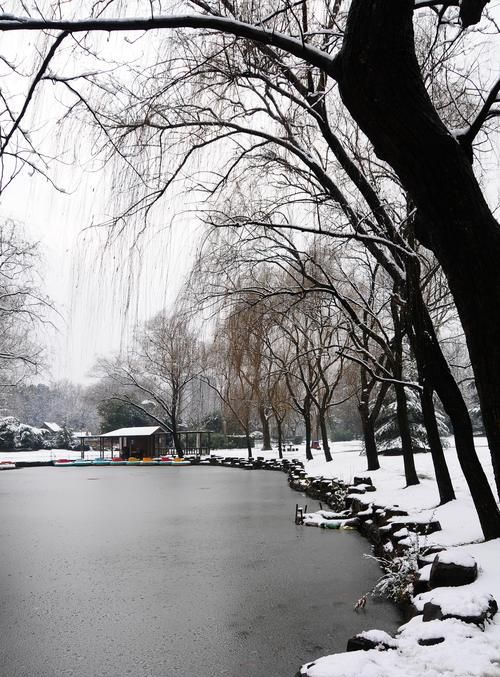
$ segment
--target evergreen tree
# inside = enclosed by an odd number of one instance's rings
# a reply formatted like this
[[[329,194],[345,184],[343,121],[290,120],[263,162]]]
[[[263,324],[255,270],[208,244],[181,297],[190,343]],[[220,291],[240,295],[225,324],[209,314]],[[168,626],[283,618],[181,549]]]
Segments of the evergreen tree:
[[[18,419],[12,416],[8,416],[0,419],[0,449],[12,449],[16,447],[20,422]]]
[[[107,399],[100,402],[97,408],[101,423],[101,430],[105,432],[121,428],[127,427],[146,426],[157,425],[156,421],[130,403],[123,402],[115,399]]]
[[[13,449],[17,448],[34,449],[39,449],[44,445],[43,432],[39,429],[20,422],[16,417],[9,416],[0,419],[0,449]]]
[[[39,449],[43,447],[44,440],[42,431],[39,429],[26,424],[20,424],[18,429],[16,442],[16,446],[27,449]]]
[[[379,453],[388,455],[403,453],[397,419],[397,407],[394,391],[392,387],[378,417],[375,437]],[[414,389],[407,388],[406,392],[409,423],[413,450],[417,452],[425,452],[430,451],[418,392]],[[444,416],[440,409],[436,407],[436,416],[440,434],[444,436],[449,433]]]
[[[54,447],[58,449],[70,449],[75,442],[72,431],[71,429],[64,425],[61,430],[57,432],[54,442]]]

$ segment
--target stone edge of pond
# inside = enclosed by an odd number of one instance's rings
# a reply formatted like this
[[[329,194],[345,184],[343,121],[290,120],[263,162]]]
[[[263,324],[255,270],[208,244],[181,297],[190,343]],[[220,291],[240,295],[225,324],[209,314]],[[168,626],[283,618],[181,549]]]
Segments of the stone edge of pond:
[[[438,520],[423,520],[396,506],[385,506],[369,500],[371,492],[376,490],[370,477],[353,477],[353,485],[345,485],[341,480],[310,476],[301,468],[290,468],[288,482],[290,487],[329,507],[334,512],[318,511],[321,519],[309,520],[305,510],[297,506],[295,520],[297,524],[324,527],[329,520],[336,520],[355,527],[371,543],[376,558],[403,557],[418,542],[418,538],[442,530]],[[448,610],[445,604],[437,604],[430,600],[422,604],[418,603],[419,595],[440,588],[458,587],[470,584],[476,580],[478,573],[478,563],[470,556],[464,559],[453,555],[453,551],[440,546],[432,546],[419,549],[417,558],[418,568],[412,587],[411,599],[400,605],[410,618],[422,614],[422,622],[454,619],[483,628],[498,612],[498,604],[491,594],[486,596],[482,605],[472,614],[461,613],[457,610]],[[398,649],[398,638],[383,631],[371,630],[357,634],[347,640],[346,652],[374,650],[387,651]],[[441,637],[439,632],[433,638],[423,637],[417,640],[421,646],[431,646],[445,641],[445,632]],[[309,669],[316,664],[312,661],[301,667],[294,677],[307,677]],[[366,595],[355,604],[355,609],[363,607],[366,603]],[[401,625],[394,634],[398,635],[402,629]]]

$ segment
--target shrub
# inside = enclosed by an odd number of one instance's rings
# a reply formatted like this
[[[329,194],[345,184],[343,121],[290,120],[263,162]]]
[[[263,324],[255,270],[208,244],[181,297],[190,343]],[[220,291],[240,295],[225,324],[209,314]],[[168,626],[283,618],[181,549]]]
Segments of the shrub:
[[[12,449],[19,445],[16,444],[18,438],[18,432],[20,424],[19,420],[11,415],[0,420],[0,448],[5,449]]]
[[[54,443],[54,448],[59,449],[70,449],[75,441],[71,430],[64,425],[61,430],[57,432]]]
[[[247,442],[245,436],[235,435],[225,435],[221,433],[211,433],[210,449],[247,449]],[[253,449],[255,445],[253,438],[250,438],[250,444]]]
[[[332,484],[332,488],[330,491],[331,495],[328,499],[328,505],[336,512],[340,512],[346,508],[345,501],[348,494],[348,490],[347,487],[339,483],[336,482]]]
[[[43,435],[40,430],[26,424],[20,424],[18,430],[17,446],[24,448],[35,449],[40,449],[43,445]]]
[[[38,449],[42,448],[44,443],[42,431],[27,424],[23,424],[15,417],[10,416],[0,419],[0,449],[7,449],[21,448],[32,449]]]
[[[383,557],[378,557],[371,555],[365,555],[365,557],[373,559],[379,564],[385,573],[377,582],[373,588],[370,594],[376,596],[387,598],[399,604],[407,603],[411,601],[413,589],[413,585],[417,578],[418,566],[418,558],[419,548],[418,542],[411,545],[403,554]]]

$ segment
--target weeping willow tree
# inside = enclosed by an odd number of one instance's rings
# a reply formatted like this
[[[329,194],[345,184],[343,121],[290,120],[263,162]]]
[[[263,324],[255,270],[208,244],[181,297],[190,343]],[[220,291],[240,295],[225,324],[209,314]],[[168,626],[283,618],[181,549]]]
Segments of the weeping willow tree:
[[[38,373],[44,364],[45,354],[38,337],[44,324],[50,322],[50,316],[54,317],[50,301],[41,291],[41,278],[38,270],[40,263],[40,252],[37,244],[26,239],[19,224],[12,222],[2,222],[0,226],[0,393],[4,398],[15,387]]]

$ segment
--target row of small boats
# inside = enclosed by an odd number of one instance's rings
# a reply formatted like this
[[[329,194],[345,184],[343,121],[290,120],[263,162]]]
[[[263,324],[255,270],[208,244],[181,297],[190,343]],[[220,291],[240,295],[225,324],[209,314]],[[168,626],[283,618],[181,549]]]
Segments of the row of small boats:
[[[106,458],[69,460],[71,459],[58,459],[53,461],[53,465],[57,467],[74,467],[97,466],[156,466],[160,465],[179,466],[191,465],[190,461],[185,459],[176,457],[163,456],[158,458],[147,458],[141,459],[133,457],[126,459],[120,457]]]

